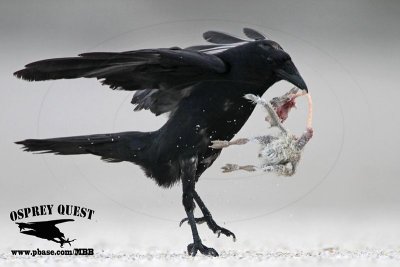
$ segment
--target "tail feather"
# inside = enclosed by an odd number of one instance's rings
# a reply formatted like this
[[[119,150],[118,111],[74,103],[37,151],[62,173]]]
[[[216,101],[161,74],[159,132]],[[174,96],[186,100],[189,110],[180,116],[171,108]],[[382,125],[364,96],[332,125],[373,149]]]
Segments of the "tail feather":
[[[15,142],[15,143],[23,146],[23,150],[29,152],[38,152],[38,154],[51,153],[62,155],[84,154],[87,153],[85,150],[79,148],[80,145],[72,146],[70,141],[57,141],[53,139],[28,139],[26,140]],[[64,139],[63,137],[58,139]]]
[[[179,181],[179,164],[175,161],[164,161],[157,156],[157,131],[155,132],[128,132],[108,134],[102,134],[45,139],[30,139],[14,142],[19,145],[22,145],[24,151],[33,152],[40,154],[47,153],[53,153],[59,155],[68,155],[91,154],[99,156],[106,162],[117,162],[126,161],[134,163],[140,166],[147,176],[155,180],[159,186],[170,187]]]
[[[31,139],[15,142],[15,143],[23,146],[24,151],[41,153],[53,153],[59,155],[67,155],[90,154],[101,156],[103,160],[110,162],[129,161],[140,160],[143,153],[151,144],[152,133],[134,132],[122,132],[124,133],[102,134],[67,137],[44,139]],[[138,152],[135,156],[135,151]]]

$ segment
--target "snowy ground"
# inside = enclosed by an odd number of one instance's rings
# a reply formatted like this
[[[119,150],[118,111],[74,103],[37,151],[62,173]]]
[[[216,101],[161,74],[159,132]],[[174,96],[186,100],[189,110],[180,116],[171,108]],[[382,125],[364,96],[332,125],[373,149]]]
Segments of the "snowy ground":
[[[12,257],[2,254],[0,256],[0,263],[5,266],[22,266],[26,265],[55,266],[132,266],[140,265],[147,266],[208,266],[212,265],[223,266],[241,266],[245,265],[258,266],[293,266],[395,266],[399,264],[400,260],[400,250],[382,250],[376,249],[352,250],[354,251],[337,248],[322,248],[324,249],[305,251],[289,251],[285,250],[269,251],[222,251],[219,258],[211,258],[203,256],[198,256],[194,258],[188,256],[184,253],[148,253],[116,254],[105,252],[97,253],[93,256],[87,257],[54,257],[50,258],[44,257]]]
[[[135,223],[125,222],[116,227],[112,224],[95,223],[88,232],[65,228],[71,238],[79,238],[72,244],[71,248],[93,247],[95,256],[11,256],[10,249],[33,249],[37,248],[59,250],[58,244],[14,233],[13,228],[8,231],[10,236],[5,236],[9,243],[3,245],[0,251],[0,266],[155,266],[159,267],[166,266],[247,266],[319,266],[360,266],[364,267],[375,266],[400,266],[400,246],[398,242],[400,234],[396,223],[398,219],[366,221],[340,221],[338,215],[324,216],[322,220],[315,217],[308,219],[307,217],[291,219],[284,212],[263,219],[255,220],[238,223],[227,223],[225,226],[234,231],[238,237],[236,242],[232,242],[231,238],[222,237],[218,238],[203,225],[199,226],[200,231],[204,244],[210,247],[214,247],[221,256],[217,258],[207,257],[199,254],[195,257],[188,256],[184,250],[186,246],[191,240],[189,226],[179,227],[176,223],[160,222],[153,220],[136,218]],[[377,213],[371,217],[379,218]],[[106,225],[113,231],[107,231]],[[70,249],[68,245],[62,249]]]

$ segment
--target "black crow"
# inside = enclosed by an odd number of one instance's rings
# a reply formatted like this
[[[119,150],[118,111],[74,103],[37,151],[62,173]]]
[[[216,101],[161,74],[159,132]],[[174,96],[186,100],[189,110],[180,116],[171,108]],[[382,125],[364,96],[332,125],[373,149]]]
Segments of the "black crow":
[[[194,242],[187,246],[188,254],[195,256],[198,251],[205,255],[218,256],[216,251],[203,245],[198,233],[196,224],[205,222],[214,233],[235,237],[232,232],[218,225],[195,190],[195,185],[202,173],[209,168],[220,154],[221,150],[210,148],[211,140],[231,140],[248,119],[254,109],[254,105],[242,97],[246,94],[262,95],[270,86],[281,80],[285,80],[302,89],[307,91],[307,86],[292,61],[290,56],[278,43],[268,39],[262,34],[254,30],[246,28],[244,32],[249,39],[243,39],[220,32],[208,31],[202,35],[212,45],[200,45],[182,49],[178,47],[140,50],[121,52],[95,52],[81,54],[77,57],[49,59],[31,63],[13,74],[18,77],[30,81],[38,81],[59,79],[96,78],[113,89],[136,91],[132,100],[136,110],[148,110],[157,115],[169,112],[169,120],[159,129],[152,132],[138,132],[138,131],[45,139],[31,139],[15,142],[24,146],[25,151],[52,153],[62,155],[93,154],[108,162],[128,161],[139,165],[148,177],[154,179],[159,186],[170,187],[181,180],[183,189],[182,201],[187,217],[181,223],[187,220],[191,227]],[[204,215],[200,218],[195,218],[193,214],[196,202]]]

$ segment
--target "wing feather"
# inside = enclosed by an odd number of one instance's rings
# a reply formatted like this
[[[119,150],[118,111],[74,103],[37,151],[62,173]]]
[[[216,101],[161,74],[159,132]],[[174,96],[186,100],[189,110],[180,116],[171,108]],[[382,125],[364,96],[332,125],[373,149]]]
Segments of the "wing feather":
[[[188,95],[190,86],[207,79],[214,79],[226,71],[225,63],[217,56],[190,49],[169,48],[171,49],[149,49],[121,52],[93,52],[81,54],[77,57],[48,59],[30,63],[23,69],[14,73],[14,75],[25,80],[36,81],[60,79],[87,78],[96,78],[113,89],[138,91],[132,99],[132,103],[136,105],[135,110],[148,109],[157,115],[174,110],[182,98]]]
[[[132,104],[136,105],[135,110],[147,109],[157,115],[175,110],[181,99],[189,95],[194,85],[205,80],[217,79],[229,69],[218,55],[222,52],[249,42],[250,41],[218,31],[206,31],[203,36],[211,45],[192,46],[185,49],[181,49],[177,47],[154,49],[148,49],[120,52],[94,52],[84,53],[74,57],[47,59],[27,64],[25,68],[13,74],[19,78],[31,81],[38,81],[62,79],[87,78],[98,78],[102,84],[107,85],[113,89],[136,91],[132,100]],[[249,38],[254,40],[265,39],[264,35],[252,29],[244,28],[244,34]]]
[[[251,39],[256,40],[264,40],[268,39],[265,35],[253,29],[249,28],[244,28],[243,31],[246,36]]]
[[[244,42],[248,42],[248,41],[232,35],[225,33],[217,31],[208,31],[203,34],[203,38],[207,41],[211,43],[218,44],[227,44]]]

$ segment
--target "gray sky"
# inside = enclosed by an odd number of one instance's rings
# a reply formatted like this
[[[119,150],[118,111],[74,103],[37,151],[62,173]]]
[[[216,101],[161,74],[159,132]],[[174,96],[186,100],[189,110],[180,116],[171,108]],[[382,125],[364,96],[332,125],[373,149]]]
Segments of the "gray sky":
[[[220,30],[240,35],[242,27],[252,27],[261,31],[280,43],[289,53],[308,84],[315,106],[315,136],[307,146],[297,174],[292,178],[283,178],[268,174],[250,174],[242,172],[226,175],[219,170],[226,162],[255,163],[258,146],[228,148],[203,176],[197,187],[200,194],[218,218],[232,224],[245,220],[261,223],[282,218],[316,217],[333,215],[340,220],[364,221],[377,213],[383,221],[399,215],[398,131],[400,125],[396,109],[399,97],[398,80],[400,36],[400,4],[396,1],[182,1],[155,1],[0,1],[1,64],[0,73],[3,94],[0,100],[1,146],[0,225],[13,237],[15,227],[8,218],[9,211],[27,206],[54,203],[72,203],[93,208],[100,223],[118,225],[122,219],[129,229],[141,221],[148,225],[144,232],[163,221],[147,217],[154,216],[167,220],[170,227],[184,216],[179,185],[171,190],[157,188],[153,182],[145,177],[138,167],[128,163],[111,164],[103,162],[94,156],[77,156],[65,157],[50,155],[41,156],[23,152],[12,142],[28,138],[41,138],[132,130],[146,131],[159,128],[165,121],[165,117],[155,117],[147,112],[134,113],[130,104],[131,92],[113,91],[93,80],[77,80],[29,83],[15,78],[12,73],[32,61],[53,57],[70,56],[89,51],[116,51],[155,47],[186,46],[204,43],[200,35],[206,30]],[[268,131],[262,109],[257,109],[238,136],[243,137],[264,134]],[[305,125],[306,101],[302,99],[286,125],[295,132],[301,133]],[[289,84],[282,82],[275,85],[266,93],[265,98],[279,95],[291,88]],[[140,238],[145,239],[145,233],[135,233]],[[160,232],[170,229],[160,226]]]

